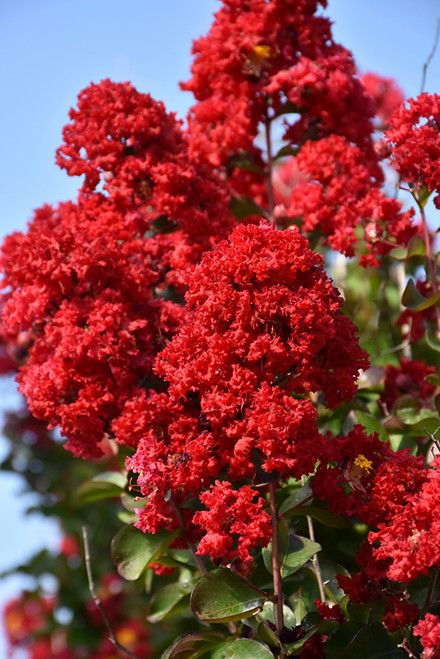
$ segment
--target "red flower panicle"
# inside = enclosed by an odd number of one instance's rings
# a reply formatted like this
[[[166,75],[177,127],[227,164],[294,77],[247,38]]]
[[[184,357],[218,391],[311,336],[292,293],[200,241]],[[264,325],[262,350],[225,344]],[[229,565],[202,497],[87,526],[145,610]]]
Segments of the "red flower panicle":
[[[440,621],[439,617],[428,612],[423,619],[422,619],[414,626],[413,631],[414,635],[421,637],[421,642],[424,649],[424,653],[423,655],[424,659],[439,659],[440,655]]]
[[[440,208],[440,95],[423,93],[415,99],[408,99],[407,104],[400,105],[393,113],[389,121],[390,127],[384,134],[391,144],[392,155],[391,159],[402,179],[414,185],[418,194],[425,185],[429,193],[435,191],[437,194],[434,200],[436,206]]]
[[[266,501],[250,486],[246,484],[235,491],[229,482],[216,481],[212,487],[200,495],[200,500],[208,510],[195,513],[193,521],[207,531],[198,547],[198,554],[207,554],[215,561],[220,561],[225,564],[230,563],[235,558],[246,564],[254,560],[249,551],[259,544],[265,546],[269,543],[272,533],[271,516],[262,509]]]
[[[129,83],[117,84],[106,80],[83,91],[79,96],[78,109],[70,111],[73,122],[64,129],[65,144],[58,152],[58,162],[72,174],[85,174],[85,182],[76,202],[61,203],[56,209],[46,206],[36,212],[26,234],[16,233],[5,240],[1,261],[5,293],[1,329],[6,341],[14,345],[26,333],[28,358],[17,377],[32,413],[52,426],[59,426],[74,454],[92,458],[101,456],[100,442],[128,400],[138,397],[140,388],[153,381],[152,366],[155,356],[177,329],[186,311],[170,298],[185,291],[187,271],[207,249],[227,235],[233,224],[225,187],[209,168],[190,164],[186,139],[173,115],[167,115],[162,104],[135,90]],[[93,191],[104,176],[104,194]]]
[[[329,405],[334,406],[354,395],[358,370],[366,365],[366,354],[359,348],[353,324],[339,311],[342,301],[323,270],[321,257],[309,249],[305,238],[294,227],[281,233],[268,224],[240,226],[195,268],[186,297],[190,315],[188,321],[156,360],[156,371],[170,383],[168,393],[145,398],[142,407],[145,426],[138,421],[133,425],[139,441],[135,455],[127,461],[127,467],[138,473],[138,484],[148,503],[139,514],[139,527],[154,532],[160,526],[173,524],[173,516],[166,494],[169,489],[177,495],[197,495],[205,489],[225,470],[230,481],[248,478],[266,479],[269,475],[298,478],[313,471],[325,441],[317,431],[315,410],[309,399],[301,399],[304,394],[322,390]],[[129,431],[131,415],[139,418],[140,414],[128,406],[116,425]]]
[[[185,90],[192,91],[197,101],[190,111],[188,119],[192,157],[220,168],[235,154],[255,152],[254,142],[260,127],[288,105],[293,113],[293,124],[286,123],[284,138],[290,144],[300,145],[309,138],[316,139],[335,133],[358,145],[372,162],[376,162],[371,139],[374,103],[357,76],[351,53],[333,42],[329,19],[319,14],[319,5],[326,6],[326,0],[249,0],[245,2],[234,0],[224,0],[208,34],[193,43],[192,79],[180,85]]]

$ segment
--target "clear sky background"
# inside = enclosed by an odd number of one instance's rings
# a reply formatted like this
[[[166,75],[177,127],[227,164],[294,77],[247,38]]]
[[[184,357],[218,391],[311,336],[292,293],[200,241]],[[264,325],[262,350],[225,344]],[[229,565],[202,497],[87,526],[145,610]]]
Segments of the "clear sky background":
[[[115,81],[131,81],[139,90],[165,102],[167,109],[183,117],[192,102],[192,96],[179,90],[178,81],[189,78],[191,40],[208,31],[212,16],[220,4],[214,0],[104,0],[0,0],[0,60],[1,76],[0,135],[1,152],[0,161],[0,237],[15,230],[24,230],[34,207],[75,197],[79,179],[70,178],[54,165],[54,151],[61,143],[61,130],[79,91],[90,83],[109,77]],[[334,22],[334,38],[351,50],[361,71],[374,71],[397,79],[409,97],[420,93],[423,65],[432,49],[440,7],[440,0],[329,0],[328,14]],[[2,520],[0,535],[0,571],[26,559],[41,547],[57,545],[59,535],[53,525],[34,516],[24,517],[23,512],[32,500],[20,493],[20,480],[0,472],[0,496],[2,507]],[[440,93],[440,44],[428,70],[425,91]],[[27,583],[11,578],[0,583],[0,606]],[[7,409],[14,401],[14,382],[0,382],[0,408]],[[0,656],[5,656],[3,633],[0,629]],[[0,459],[5,453],[5,445],[0,438]]]

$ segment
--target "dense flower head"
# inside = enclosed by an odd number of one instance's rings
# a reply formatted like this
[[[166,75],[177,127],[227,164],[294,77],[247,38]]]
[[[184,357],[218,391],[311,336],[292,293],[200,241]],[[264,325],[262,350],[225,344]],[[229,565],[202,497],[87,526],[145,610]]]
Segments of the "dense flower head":
[[[440,118],[440,95],[423,93],[415,99],[408,99],[407,104],[400,105],[393,113],[389,121],[390,127],[384,134],[391,144],[392,155],[390,159],[404,181],[414,185],[418,193],[424,185],[430,193],[436,191],[437,195],[433,201],[438,208],[440,201],[440,169],[439,165],[440,157],[440,136],[439,132]]]
[[[343,513],[350,516],[358,513],[358,508],[369,501],[369,493],[376,469],[392,454],[391,448],[380,440],[376,434],[368,435],[362,426],[358,425],[344,437],[328,437],[317,469],[312,481],[313,492],[320,498],[328,500],[329,509],[338,514]]]
[[[64,130],[66,145],[59,150],[58,161],[72,174],[86,174],[85,182],[76,202],[61,203],[55,208],[47,205],[36,211],[26,233],[13,233],[3,243],[1,265],[4,272],[1,334],[14,353],[25,357],[17,379],[33,414],[53,426],[59,426],[74,454],[93,458],[102,455],[99,444],[128,400],[154,378],[151,368],[156,354],[176,331],[186,313],[179,300],[185,290],[188,270],[200,259],[202,253],[227,235],[234,223],[224,185],[208,167],[189,163],[187,143],[178,123],[162,106],[127,83],[119,84],[106,80],[81,92],[77,110],[71,110],[72,123]],[[103,171],[107,180],[102,193],[94,190]]]
[[[197,512],[193,521],[204,529],[206,533],[199,544],[197,554],[208,554],[214,561],[220,561],[228,565],[234,558],[246,564],[253,560],[250,551],[258,545],[266,546],[270,540],[272,533],[271,516],[263,510],[265,503],[264,499],[249,485],[242,486],[238,490],[234,490],[229,482],[222,482],[217,480],[211,488],[203,493],[200,497],[201,502],[206,506],[207,510]]]
[[[438,616],[431,613],[427,613],[424,618],[420,620],[413,628],[413,632],[416,636],[420,636],[424,650],[423,659],[437,659],[440,655],[440,619]]]
[[[376,557],[380,559],[386,558],[391,561],[387,571],[388,577],[393,580],[408,583],[419,576],[428,574],[430,567],[440,567],[440,538],[439,505],[440,497],[439,458],[433,461],[426,480],[421,488],[410,497],[404,507],[386,520],[378,524],[379,532],[370,532],[369,540],[375,547],[374,552]]]
[[[351,257],[361,248],[361,260],[364,265],[378,265],[377,256],[388,252],[399,244],[406,244],[416,230],[411,224],[413,211],[401,212],[401,204],[395,200],[387,198],[380,192],[381,174],[376,165],[372,167],[359,147],[351,144],[346,138],[334,134],[319,140],[310,140],[305,143],[294,160],[297,173],[289,194],[285,187],[281,189],[282,194],[277,194],[276,214],[279,222],[300,221],[302,231],[322,235],[329,246]],[[283,165],[291,170],[293,165]]]
[[[194,42],[193,49],[192,79],[181,85],[183,89],[193,92],[197,102],[190,110],[188,122],[193,157],[217,167],[226,163],[231,155],[251,150],[261,122],[265,122],[288,104],[292,111],[301,114],[288,129],[285,136],[288,142],[301,143],[312,135],[316,138],[335,132],[358,144],[374,158],[370,139],[374,109],[373,101],[355,74],[355,67],[350,53],[332,41],[330,20],[318,13],[319,5],[326,6],[326,1],[308,0],[250,0],[243,2],[224,0],[207,35]]]
[[[313,471],[326,440],[317,432],[315,407],[303,394],[323,390],[328,405],[336,405],[356,392],[355,380],[360,368],[366,365],[366,354],[359,348],[353,324],[339,311],[342,301],[323,270],[321,257],[310,250],[304,237],[294,228],[281,232],[264,223],[239,227],[194,269],[186,297],[189,309],[188,320],[156,360],[156,371],[170,383],[167,393],[140,396],[137,402],[128,402],[114,426],[115,435],[126,443],[131,432],[137,451],[127,462],[127,467],[137,474],[137,483],[147,500],[139,518],[139,526],[152,532],[164,525],[174,524],[174,516],[166,500],[168,490],[180,496],[197,496],[226,470],[230,480],[293,476],[298,478]]]
[[[266,224],[239,227],[211,253],[206,256],[194,271],[186,298],[194,317],[162,354],[156,369],[171,383],[170,390],[175,397],[186,396],[188,391],[199,393],[204,407],[214,408],[208,416],[216,419],[221,412],[215,409],[217,392],[225,390],[224,401],[231,395],[241,404],[246,403],[246,391],[252,392],[258,383],[279,384],[288,392],[303,393],[323,390],[328,405],[333,406],[355,394],[358,371],[366,366],[366,354],[359,347],[355,334],[355,327],[340,311],[342,300],[323,270],[321,257],[309,249],[306,239],[293,227],[281,233]]]

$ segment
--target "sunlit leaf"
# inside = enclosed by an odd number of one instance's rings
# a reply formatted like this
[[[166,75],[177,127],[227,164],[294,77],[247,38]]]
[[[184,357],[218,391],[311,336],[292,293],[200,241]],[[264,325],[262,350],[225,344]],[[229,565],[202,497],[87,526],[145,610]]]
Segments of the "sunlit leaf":
[[[189,597],[197,580],[192,580],[182,583],[178,583],[168,584],[156,592],[151,602],[147,618],[149,622],[154,623],[158,622],[166,618],[179,612],[184,608],[189,608]]]
[[[280,548],[279,554],[281,574],[284,578],[297,571],[311,559],[315,554],[321,550],[321,545],[304,537],[289,533],[287,547]],[[263,559],[267,570],[271,573],[273,572],[272,563],[272,542],[267,547],[263,549]]]
[[[126,476],[120,472],[114,471],[109,471],[97,475],[92,479],[82,484],[77,491],[77,497],[80,502],[88,502],[105,498],[112,498],[119,497],[126,485],[127,481]]]
[[[222,622],[245,618],[252,615],[260,609],[267,598],[266,594],[253,586],[238,574],[227,568],[217,568],[200,579],[193,591],[191,597],[191,607],[195,616],[204,622]]]
[[[191,633],[180,637],[161,655],[161,659],[196,659],[217,646],[227,638],[224,634],[215,631],[207,630],[206,631]]]
[[[113,539],[111,546],[111,552],[113,560],[121,577],[128,580],[136,580],[148,566],[149,564],[161,555],[169,545],[179,534],[178,530],[171,533],[165,530],[161,531],[156,534],[147,534],[131,526],[126,526],[119,531]]]

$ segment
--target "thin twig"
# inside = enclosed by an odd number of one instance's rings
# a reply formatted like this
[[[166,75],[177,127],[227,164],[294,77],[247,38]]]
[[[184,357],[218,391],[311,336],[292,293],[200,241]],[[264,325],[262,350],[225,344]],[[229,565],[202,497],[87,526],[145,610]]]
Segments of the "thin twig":
[[[426,61],[423,66],[422,81],[420,94],[424,92],[427,70],[432,59],[434,55],[439,41],[440,33],[440,16],[437,20],[436,33],[433,46],[431,51]]]
[[[314,567],[316,577],[320,594],[321,602],[325,603],[325,590],[317,554],[314,554],[311,560]],[[315,543],[315,537],[313,523],[311,516],[307,516],[307,521],[310,540]],[[302,484],[305,485],[305,478],[303,475],[302,480]]]
[[[274,614],[276,629],[279,638],[284,626],[283,598],[282,587],[282,582],[278,541],[278,519],[276,507],[276,486],[274,480],[269,484],[270,502],[270,508],[272,520],[272,565],[274,589]],[[285,656],[282,651],[280,657]]]
[[[88,535],[86,526],[82,526],[82,533],[83,537],[84,551],[87,575],[88,580],[89,590],[94,602],[99,610],[102,616],[110,636],[111,642],[120,650],[132,659],[138,659],[138,657],[131,652],[118,641],[115,635],[110,622],[105,612],[101,602],[95,590],[92,572],[88,539]]]
[[[266,112],[265,132],[267,156],[266,177],[267,186],[268,204],[268,211],[271,222],[275,224],[274,213],[275,202],[274,199],[273,182],[272,178],[273,174],[273,163],[271,145],[271,120]]]

